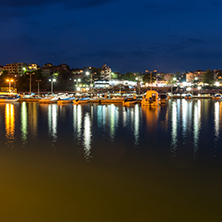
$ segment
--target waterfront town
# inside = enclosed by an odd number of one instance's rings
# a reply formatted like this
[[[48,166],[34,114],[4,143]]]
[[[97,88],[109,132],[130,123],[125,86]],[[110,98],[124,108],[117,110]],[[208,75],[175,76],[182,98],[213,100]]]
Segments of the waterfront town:
[[[222,70],[216,69],[199,70],[171,73],[164,73],[157,70],[146,70],[142,73],[138,72],[134,73],[130,72],[125,73],[121,73],[112,70],[112,68],[105,64],[98,68],[92,67],[72,68],[67,64],[54,65],[50,63],[47,63],[41,67],[35,63],[29,64],[20,62],[0,66],[0,91],[3,92],[9,91],[16,92],[38,93],[43,92],[43,93],[50,92],[79,92],[86,93],[94,90],[94,92],[132,91],[138,94],[145,92],[150,86],[160,91],[178,93],[191,90],[195,93],[205,91],[203,90],[208,90],[220,92],[220,87],[222,83]]]

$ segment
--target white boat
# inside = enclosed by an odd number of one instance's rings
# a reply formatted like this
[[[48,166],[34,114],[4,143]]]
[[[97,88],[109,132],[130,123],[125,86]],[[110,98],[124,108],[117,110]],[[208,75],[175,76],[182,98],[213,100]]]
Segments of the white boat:
[[[106,99],[103,97],[99,97],[98,96],[90,98],[89,102],[96,103],[102,103],[100,102]]]
[[[74,99],[73,102],[75,104],[82,104],[87,103],[91,100],[89,99],[91,98],[88,97],[84,98]]]
[[[57,100],[57,104],[61,104],[72,103],[75,98],[76,97],[69,97],[65,98],[60,98]]]
[[[154,90],[148,90],[144,96],[143,97],[141,103],[142,106],[155,106],[160,104],[160,102],[158,98],[158,92]]]
[[[101,103],[123,103],[125,98],[126,97],[116,96],[114,97],[113,97],[110,99],[106,98],[103,100],[101,100]]]
[[[1,103],[10,102],[15,102],[19,101],[20,97],[18,94],[0,94],[0,101]]]
[[[65,94],[61,94],[63,95],[58,95],[57,105],[58,104],[72,103],[75,98],[72,93],[71,95]]]
[[[58,97],[45,97],[41,99],[40,98],[39,103],[56,103],[58,99]]]
[[[216,100],[221,100],[222,99],[222,95],[218,93],[218,94],[213,95],[212,98]]]
[[[192,99],[193,95],[189,93],[185,95],[185,99]]]

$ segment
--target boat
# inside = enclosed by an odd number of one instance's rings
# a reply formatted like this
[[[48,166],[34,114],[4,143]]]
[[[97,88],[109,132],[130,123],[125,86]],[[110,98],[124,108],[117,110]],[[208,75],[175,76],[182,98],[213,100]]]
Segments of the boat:
[[[60,98],[57,100],[57,104],[63,104],[72,103],[75,98],[76,97],[70,97],[61,99]]]
[[[166,104],[167,103],[169,98],[167,94],[159,94],[159,98],[160,104]]]
[[[90,98],[89,102],[96,103],[102,103],[100,102],[106,99],[103,97],[96,96],[91,98]]]
[[[136,104],[138,101],[135,99],[137,98],[129,97],[127,98],[122,102],[123,104],[123,106],[128,106]]]
[[[41,99],[43,98],[38,95],[21,95],[21,99],[20,97],[19,102],[39,102],[40,98]]]
[[[158,98],[158,92],[154,90],[148,90],[145,95],[144,94],[141,102],[142,107],[143,106],[147,106],[145,105],[152,106],[157,106],[161,103],[160,102]]]
[[[185,99],[192,99],[193,95],[189,93],[185,95]]]
[[[75,98],[74,96],[73,98],[73,94],[69,95],[67,94],[65,95],[59,96],[57,102],[57,104],[61,104],[72,103]]]
[[[119,96],[114,96],[116,97],[112,97],[111,99],[106,99],[106,98],[103,100],[101,100],[101,103],[112,103],[110,104],[115,103],[123,103],[125,99],[125,97]]]
[[[74,99],[73,102],[75,104],[84,104],[89,102],[91,100],[89,99],[91,98],[88,97],[84,98]]]
[[[10,94],[0,94],[0,101],[1,103],[10,102],[15,102],[19,101],[20,97],[18,94],[14,94],[8,93]]]
[[[216,100],[221,100],[222,99],[222,95],[218,93],[212,96],[212,98]]]
[[[39,103],[56,103],[58,99],[58,97],[54,97],[49,96],[42,98],[39,100]]]

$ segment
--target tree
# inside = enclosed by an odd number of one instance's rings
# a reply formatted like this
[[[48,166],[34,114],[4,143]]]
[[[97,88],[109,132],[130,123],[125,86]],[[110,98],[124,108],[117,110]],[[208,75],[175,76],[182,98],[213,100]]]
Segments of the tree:
[[[150,73],[145,73],[147,74],[143,75],[142,79],[144,83],[152,83],[156,81],[155,77],[152,77],[154,76]]]
[[[122,77],[124,80],[135,81],[135,75],[133,73],[129,72],[125,73]]]
[[[117,77],[115,78],[119,79],[122,79],[122,75],[123,76],[120,72],[115,71],[114,73]]]
[[[209,69],[206,69],[208,70],[204,73],[203,80],[204,83],[213,84],[214,80],[214,76],[213,72]]]

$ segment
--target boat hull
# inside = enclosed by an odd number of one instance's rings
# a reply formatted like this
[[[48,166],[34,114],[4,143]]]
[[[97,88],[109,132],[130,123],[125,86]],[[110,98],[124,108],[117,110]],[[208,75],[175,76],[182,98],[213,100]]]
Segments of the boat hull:
[[[77,105],[80,104],[84,104],[89,103],[89,100],[73,100],[73,103]]]
[[[0,103],[7,103],[14,102],[18,102],[20,98],[15,98],[13,99],[0,99]]]
[[[123,106],[127,106],[134,105],[138,102],[136,101],[125,101],[127,102],[123,102]]]

